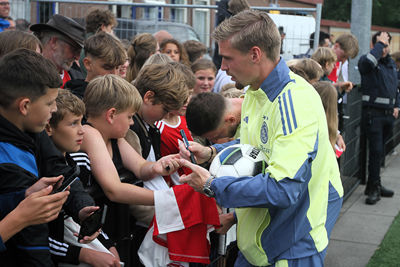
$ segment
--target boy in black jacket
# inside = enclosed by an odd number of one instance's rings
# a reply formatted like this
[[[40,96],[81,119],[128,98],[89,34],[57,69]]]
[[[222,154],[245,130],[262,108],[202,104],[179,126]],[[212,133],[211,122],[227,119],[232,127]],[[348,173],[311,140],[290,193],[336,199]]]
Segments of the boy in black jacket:
[[[64,173],[70,168],[66,165],[61,153],[58,152],[47,135],[43,130],[51,117],[51,113],[56,110],[55,100],[58,93],[58,88],[61,84],[61,80],[53,64],[36,52],[24,49],[18,49],[3,57],[0,61],[0,151],[1,156],[0,167],[0,193],[24,190],[36,182],[41,176],[57,176]],[[5,266],[53,266],[48,248],[48,229],[47,224],[28,226],[6,243],[7,251],[0,255],[0,263]],[[70,195],[64,207],[66,212],[72,215],[75,221],[84,220],[95,208],[90,206],[94,204],[89,195],[82,194],[83,190],[81,183],[74,183],[70,191]]]
[[[57,106],[57,110],[53,115],[46,127],[46,131],[59,151],[64,155],[66,161],[69,166],[79,166],[80,170],[79,178],[85,187],[89,187],[93,183],[91,175],[90,162],[85,152],[73,153],[79,151],[84,137],[84,131],[81,123],[85,110],[85,105],[78,97],[74,95],[68,90],[60,89],[56,100]],[[81,228],[76,223],[72,222],[71,218],[60,215],[54,223],[62,226],[53,231],[50,227],[50,235],[49,242],[52,255],[56,262],[61,262],[75,264],[86,263],[92,266],[98,266],[102,264],[109,266],[116,266],[119,262],[119,254],[106,234],[102,233],[97,238],[101,241],[96,240],[94,245],[89,247],[82,245],[78,245],[69,239],[76,240],[71,234],[71,228],[77,231]],[[85,157],[85,162],[81,161],[82,157]]]

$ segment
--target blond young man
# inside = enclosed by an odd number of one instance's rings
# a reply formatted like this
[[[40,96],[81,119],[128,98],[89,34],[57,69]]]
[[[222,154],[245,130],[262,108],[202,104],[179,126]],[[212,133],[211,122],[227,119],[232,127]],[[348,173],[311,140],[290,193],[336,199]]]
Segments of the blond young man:
[[[118,67],[124,64],[126,59],[126,52],[121,42],[105,32],[101,32],[88,38],[84,44],[84,52],[85,56],[83,60],[83,63],[86,69],[87,73],[85,80],[79,79],[72,80],[66,83],[65,88],[71,90],[73,94],[77,95],[78,97],[82,99],[86,88],[89,82],[98,76],[102,76],[108,74],[118,74]]]
[[[219,51],[222,58],[221,69],[226,71],[236,81],[244,85],[250,85],[242,105],[240,137],[240,143],[250,144],[260,149],[267,157],[269,165],[265,174],[261,173],[253,177],[212,177],[208,171],[185,160],[180,162],[193,170],[192,174],[182,177],[179,181],[188,183],[196,190],[216,199],[221,206],[230,208],[235,207],[237,222],[237,241],[240,252],[234,266],[323,266],[330,233],[339,214],[342,202],[343,191],[338,166],[329,139],[325,113],[319,96],[312,86],[299,76],[291,72],[280,55],[280,37],[277,27],[266,13],[251,10],[242,12],[220,24],[213,34],[219,45]],[[215,145],[212,150],[192,143],[189,148],[197,157],[199,162],[207,160],[213,152],[218,151],[230,144]],[[187,157],[190,153],[181,145],[181,155]],[[232,224],[228,222],[222,222],[224,227]]]

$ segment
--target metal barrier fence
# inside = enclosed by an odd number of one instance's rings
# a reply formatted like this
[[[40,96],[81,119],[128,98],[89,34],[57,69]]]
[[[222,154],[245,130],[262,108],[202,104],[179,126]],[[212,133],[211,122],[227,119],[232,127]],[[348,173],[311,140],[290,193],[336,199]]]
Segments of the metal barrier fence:
[[[198,35],[199,40],[212,50],[214,47],[213,42],[210,36],[215,26],[216,5],[209,5],[211,0],[192,0],[193,4],[184,4],[187,0],[171,0],[171,4],[165,4],[165,0],[157,0],[150,3],[137,3],[116,1],[87,1],[65,0],[52,1],[38,0],[15,0],[11,2],[11,15],[15,18],[22,18],[32,23],[44,23],[50,19],[53,14],[61,14],[73,18],[83,19],[90,10],[94,8],[103,8],[112,10],[116,14],[116,18],[134,20],[150,20],[157,24],[160,21],[168,21],[190,25]],[[290,60],[294,55],[303,54],[309,49],[309,37],[312,32],[316,32],[315,40],[318,40],[319,35],[321,11],[322,5],[318,3],[317,8],[278,8],[254,6],[253,9],[268,11],[274,11],[271,15],[277,25],[283,27],[283,31],[286,35],[283,41],[283,57]],[[317,45],[316,41],[313,46]],[[274,14],[278,12],[282,14]]]

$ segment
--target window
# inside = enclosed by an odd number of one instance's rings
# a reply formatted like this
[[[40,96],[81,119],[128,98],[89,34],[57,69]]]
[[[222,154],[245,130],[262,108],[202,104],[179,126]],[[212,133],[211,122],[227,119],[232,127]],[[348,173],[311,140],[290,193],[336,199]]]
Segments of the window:
[[[165,4],[165,0],[144,0],[144,3],[150,4],[154,4],[156,6],[152,7],[147,7],[143,8],[143,19],[152,20],[162,20],[163,18],[163,8],[156,5]]]
[[[198,34],[199,34],[200,40],[203,44],[204,43],[207,47],[210,41],[210,9],[205,8],[203,9],[197,8],[193,10],[193,27]],[[193,3],[195,5],[206,5],[204,6],[210,5],[210,1],[208,0],[194,0]]]
[[[183,23],[187,23],[187,9],[185,8],[170,8],[170,19],[171,21]],[[171,0],[170,4],[187,4],[186,0]]]
[[[55,14],[55,10],[56,8],[55,3],[51,2],[38,2],[36,3],[37,9],[37,17],[36,19],[37,23],[45,23]]]

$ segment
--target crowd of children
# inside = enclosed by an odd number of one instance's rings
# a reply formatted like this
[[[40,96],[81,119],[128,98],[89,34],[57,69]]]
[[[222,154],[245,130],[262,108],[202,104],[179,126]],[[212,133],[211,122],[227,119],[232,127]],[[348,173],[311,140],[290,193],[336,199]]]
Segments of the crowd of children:
[[[147,33],[137,35],[125,45],[111,33],[117,22],[110,11],[95,9],[86,18],[86,36],[80,25],[58,14],[44,26],[40,24],[31,26],[35,34],[11,30],[0,34],[0,121],[2,128],[0,135],[0,167],[2,179],[0,183],[1,214],[0,231],[0,266],[71,266],[81,264],[94,266],[137,266],[148,264],[179,266],[195,266],[208,264],[210,260],[209,231],[220,227],[220,209],[213,198],[208,198],[179,181],[179,176],[191,174],[191,170],[182,166],[179,153],[183,130],[189,141],[198,140],[204,134],[203,144],[220,143],[233,140],[239,131],[241,108],[244,91],[235,87],[242,87],[228,79],[220,94],[227,97],[213,97],[214,84],[218,71],[212,60],[206,58],[206,47],[195,40],[182,43],[168,37],[160,42],[152,35]],[[346,91],[348,84],[324,82],[333,69],[338,58],[331,48],[320,47],[309,59],[299,59],[290,63],[291,70],[312,84],[320,95],[325,109],[331,145],[346,149],[338,130],[337,95]],[[81,223],[98,210],[103,210],[106,205],[107,209],[104,224],[94,234],[77,239]],[[62,175],[75,166],[80,168],[79,181],[70,184],[66,191],[46,196],[61,184]],[[7,232],[1,227],[13,217],[23,217],[27,219]],[[39,202],[47,212],[45,217],[36,207]],[[165,208],[172,194],[175,207]],[[215,148],[210,146],[209,164],[216,152]],[[147,239],[149,227],[158,233]],[[160,257],[158,245],[168,249]],[[31,217],[27,216],[26,207],[30,203]],[[215,109],[222,113],[217,116],[210,114]],[[71,71],[78,71],[80,76],[71,75]],[[187,107],[189,125],[185,122]],[[57,20],[69,27],[60,27]],[[172,224],[178,219],[180,226]],[[224,226],[233,224],[231,219]],[[161,238],[164,233],[167,239]]]

